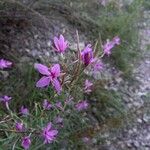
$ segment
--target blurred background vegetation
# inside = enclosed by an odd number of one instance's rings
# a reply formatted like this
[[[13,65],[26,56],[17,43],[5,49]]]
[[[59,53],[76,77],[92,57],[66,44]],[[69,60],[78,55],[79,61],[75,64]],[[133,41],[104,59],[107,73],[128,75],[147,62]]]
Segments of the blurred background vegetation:
[[[83,31],[84,33],[90,40],[95,41],[101,36],[102,41],[106,41],[106,39],[111,39],[116,35],[120,36],[122,42],[121,46],[116,49],[113,53],[111,58],[113,63],[119,69],[124,72],[124,75],[129,75],[132,69],[134,61],[136,56],[137,59],[139,47],[138,42],[138,33],[137,31],[138,27],[138,23],[137,23],[141,16],[141,11],[143,2],[145,2],[145,6],[148,7],[148,1],[140,0],[136,0],[131,3],[127,3],[126,1],[116,0],[111,0],[105,7],[101,5],[100,0],[92,0],[94,1],[86,0],[79,1],[67,0],[40,0],[36,1],[32,0],[31,1],[25,0],[26,1],[20,0],[0,0],[0,6],[1,12],[5,13],[6,17],[13,17],[13,10],[18,10],[25,19],[29,19],[28,15],[32,15],[32,22],[36,21],[38,20],[34,20],[35,16],[40,17],[47,18],[47,23],[52,19],[58,19],[60,18],[55,18],[55,14],[62,16],[73,26],[73,30],[76,29]],[[50,14],[54,13],[54,15]]]
[[[48,28],[52,27],[51,24],[54,23],[50,20],[60,20],[58,16],[62,16],[71,28],[73,30],[77,29],[84,34],[88,41],[92,41],[93,45],[100,38],[103,43],[107,39],[111,39],[117,35],[121,38],[121,45],[115,48],[110,58],[105,58],[105,63],[110,63],[112,68],[114,66],[123,73],[124,77],[130,78],[134,64],[140,56],[139,49],[140,48],[139,44],[138,23],[142,16],[142,8],[150,9],[150,4],[149,0],[133,0],[131,4],[124,1],[118,0],[111,0],[105,7],[101,5],[99,0],[0,0],[0,52],[1,56],[8,58],[17,62],[19,61],[18,53],[14,50],[6,51],[4,45],[8,43],[7,30],[3,30],[5,25],[14,26],[21,29],[28,25],[35,26],[39,24],[46,24]],[[11,103],[12,109],[17,110],[21,105],[25,105],[30,108],[34,107],[35,103],[41,103],[41,99],[46,98],[50,93],[44,91],[40,93],[35,87],[35,83],[38,78],[38,74],[34,71],[33,66],[23,64],[21,69],[16,64],[16,68],[10,71],[10,75],[6,81],[0,80],[0,93],[9,93],[15,99],[15,103]],[[107,122],[107,119],[112,119],[107,123],[118,127],[117,124],[122,124],[122,115],[124,111],[121,94],[113,90],[108,91],[104,88],[105,84],[104,81],[99,81],[97,88],[89,97],[83,96],[90,100],[91,102],[92,108],[97,108],[98,111],[94,112],[91,109],[90,113],[95,116],[99,123]],[[89,129],[89,135],[92,136],[99,130],[86,128],[86,123],[84,124],[74,112],[75,116],[70,116],[71,119],[65,124],[70,124],[70,131],[66,125],[66,130],[63,134],[68,134],[63,136],[68,138],[68,145],[78,148],[77,140],[79,140],[79,145],[82,146],[80,139]],[[73,95],[77,100],[83,97],[78,91],[83,90],[79,86]],[[1,110],[1,114],[5,114],[3,108]],[[81,129],[85,125],[86,131]],[[54,148],[59,149],[57,143]],[[76,132],[79,127],[82,131]],[[93,99],[97,99],[98,101],[94,103]],[[81,80],[79,84],[83,84]],[[63,142],[58,144],[63,145]]]

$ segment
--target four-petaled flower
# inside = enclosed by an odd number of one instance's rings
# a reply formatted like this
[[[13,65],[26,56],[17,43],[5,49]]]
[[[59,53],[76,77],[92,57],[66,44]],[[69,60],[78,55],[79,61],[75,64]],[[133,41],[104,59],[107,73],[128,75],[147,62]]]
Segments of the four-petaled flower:
[[[81,51],[81,58],[85,66],[88,66],[91,62],[92,64],[93,58],[93,52],[90,44],[89,44],[83,49],[85,50]]]
[[[76,104],[76,106],[75,106],[78,111],[80,111],[84,110],[88,108],[89,104],[86,100],[82,101],[81,101]]]
[[[17,131],[23,131],[24,127],[23,123],[17,122],[16,121],[15,128]]]
[[[43,109],[45,110],[49,110],[53,107],[52,106],[48,100],[46,98],[43,102]]]
[[[44,139],[44,144],[51,143],[52,143],[52,140],[53,142],[56,138],[57,133],[58,135],[58,131],[54,129],[52,129],[52,123],[51,122],[49,123],[48,124],[42,131],[42,135]]]
[[[84,93],[85,93],[89,94],[92,90],[93,83],[91,82],[87,79],[86,78],[84,85]]]
[[[62,53],[64,53],[66,49],[68,46],[68,42],[66,41],[65,40],[62,34],[61,36],[60,34],[59,38],[55,37],[54,38],[54,44],[57,52]]]
[[[22,146],[25,150],[29,149],[30,145],[31,145],[31,141],[29,136],[25,136],[27,137],[23,137],[22,142],[21,146],[22,144]]]
[[[20,112],[22,115],[26,115],[25,116],[29,114],[29,110],[23,106],[20,108]]]
[[[58,94],[60,94],[61,90],[62,90],[60,82],[58,79],[58,78],[60,75],[60,65],[58,64],[53,65],[51,68],[48,68],[47,66],[40,64],[36,64],[34,65],[35,69],[36,69],[44,76],[36,83],[36,87],[45,87],[49,85],[51,82],[52,84],[55,88]]]
[[[0,69],[8,68],[11,67],[12,63],[13,62],[7,61],[9,60],[0,59]]]

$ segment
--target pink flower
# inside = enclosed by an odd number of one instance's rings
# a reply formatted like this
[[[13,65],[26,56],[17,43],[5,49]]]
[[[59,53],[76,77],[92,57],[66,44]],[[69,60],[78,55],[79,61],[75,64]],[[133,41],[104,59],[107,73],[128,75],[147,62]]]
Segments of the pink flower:
[[[22,106],[20,110],[20,112],[21,114],[26,116],[27,115],[29,114],[29,110],[23,106]]]
[[[93,60],[93,52],[90,44],[88,44],[81,53],[81,58],[85,66],[89,65]]]
[[[113,39],[114,44],[119,45],[120,45],[120,38],[117,36],[116,35]]]
[[[49,143],[50,143],[56,139],[56,135],[58,134],[58,131],[54,129],[52,129],[52,125],[51,122],[49,123],[48,124],[42,131],[42,135],[45,140],[44,139],[44,144]]]
[[[94,74],[96,74],[96,73],[101,71],[102,70],[104,65],[100,59],[96,58],[95,58],[94,62],[93,60],[92,69]]]
[[[36,69],[44,76],[36,83],[36,87],[43,87],[48,86],[51,82],[52,84],[55,88],[58,94],[60,94],[61,90],[62,90],[61,85],[58,79],[58,78],[60,75],[60,65],[58,64],[53,65],[53,67],[49,68],[47,66],[40,64],[36,64],[34,65],[35,69]]]
[[[107,0],[100,0],[101,5],[103,5],[105,7],[107,3]]]
[[[84,143],[89,143],[90,139],[89,137],[83,137],[82,139]]]
[[[88,104],[86,100],[83,101],[81,101],[76,104],[76,106],[75,106],[78,111],[81,111],[87,109],[89,105],[89,102]]]
[[[48,101],[46,98],[43,103],[43,109],[45,110],[49,110],[53,107],[52,106]]]
[[[55,123],[60,124],[63,122],[63,118],[62,118],[59,116],[58,115],[55,119]]]
[[[70,105],[71,105],[73,98],[71,95],[65,100],[65,104]]]
[[[111,50],[115,45],[115,43],[111,41],[107,41],[103,46],[104,53],[109,56],[111,54]]]
[[[16,130],[19,131],[23,131],[23,126],[24,128],[23,123],[17,122],[15,125]]]
[[[12,98],[13,97],[10,97],[6,95],[1,98],[0,99],[1,102],[5,105],[8,110],[9,108],[9,103]]]
[[[56,48],[56,51],[60,53],[64,53],[66,49],[68,46],[68,42],[66,41],[65,40],[62,34],[61,36],[60,34],[59,38],[55,37],[54,38],[54,44]]]
[[[64,111],[64,109],[61,102],[58,102],[54,105],[56,105],[56,107],[63,111]]]
[[[57,116],[54,121],[54,122],[60,126],[61,127],[63,127],[63,118],[59,116]]]
[[[10,97],[6,95],[4,96],[1,98],[0,97],[1,102],[7,103],[11,101],[10,100],[13,98],[11,97]]]
[[[31,145],[31,141],[29,137],[27,136],[23,138],[22,141],[22,145],[21,143],[22,147],[26,150],[29,149],[30,145]]]
[[[85,81],[84,88],[84,92],[88,94],[92,91],[92,89],[93,83],[86,79]]]
[[[13,62],[7,61],[9,60],[0,59],[0,69],[8,68],[11,67],[12,63]]]
[[[105,54],[109,56],[111,53],[111,49],[116,45],[120,45],[120,39],[117,35],[116,37],[114,37],[112,41],[107,40],[107,42],[102,46],[104,53]]]

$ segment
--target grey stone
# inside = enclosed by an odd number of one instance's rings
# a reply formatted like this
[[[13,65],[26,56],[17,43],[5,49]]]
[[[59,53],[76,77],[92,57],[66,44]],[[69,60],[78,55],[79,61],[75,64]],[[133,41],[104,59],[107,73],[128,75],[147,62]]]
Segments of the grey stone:
[[[138,148],[140,145],[141,144],[137,141],[135,141],[134,140],[133,145]]]

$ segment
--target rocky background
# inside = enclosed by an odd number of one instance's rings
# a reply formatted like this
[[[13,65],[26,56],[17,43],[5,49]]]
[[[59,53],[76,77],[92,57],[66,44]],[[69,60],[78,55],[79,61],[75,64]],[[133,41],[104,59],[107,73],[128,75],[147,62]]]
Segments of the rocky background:
[[[8,9],[4,9],[0,8],[0,55],[4,57],[9,58],[14,61],[17,66],[21,68],[23,64],[27,63],[31,63],[36,61],[41,62],[56,62],[58,59],[54,52],[51,49],[51,41],[55,35],[62,33],[69,39],[70,45],[72,45],[71,49],[74,50],[76,38],[75,37],[75,30],[78,28],[80,35],[80,44],[81,48],[84,47],[84,41],[90,41],[87,34],[90,34],[90,31],[85,33],[86,27],[83,25],[84,23],[88,25],[88,22],[80,23],[78,17],[72,13],[70,9],[64,8],[60,8],[61,5],[53,5],[44,9],[50,9],[47,13],[43,15],[42,6],[38,7],[35,1],[32,2],[27,0],[17,1],[18,2],[12,0],[9,4],[4,1],[0,1],[1,6],[9,5]],[[104,150],[150,150],[150,80],[150,14],[150,10],[146,9],[142,11],[142,17],[138,24],[139,30],[140,57],[134,66],[133,72],[132,76],[133,76],[134,81],[124,80],[120,71],[115,68],[115,69],[108,63],[104,71],[105,77],[103,78],[109,78],[110,82],[105,88],[108,89],[112,89],[120,93],[122,97],[124,105],[126,109],[127,114],[123,125],[116,129],[113,129],[104,124],[105,128],[106,129],[99,133],[101,138],[101,142],[99,143],[96,138],[90,139],[90,141],[87,145],[87,149]],[[10,74],[6,71],[0,71],[1,78],[7,78]],[[131,3],[131,0],[123,1],[123,0],[119,2],[120,7]],[[76,24],[72,21],[75,20]],[[73,16],[72,18],[67,16]],[[31,8],[34,6],[34,9]],[[92,27],[89,29],[92,30]]]

